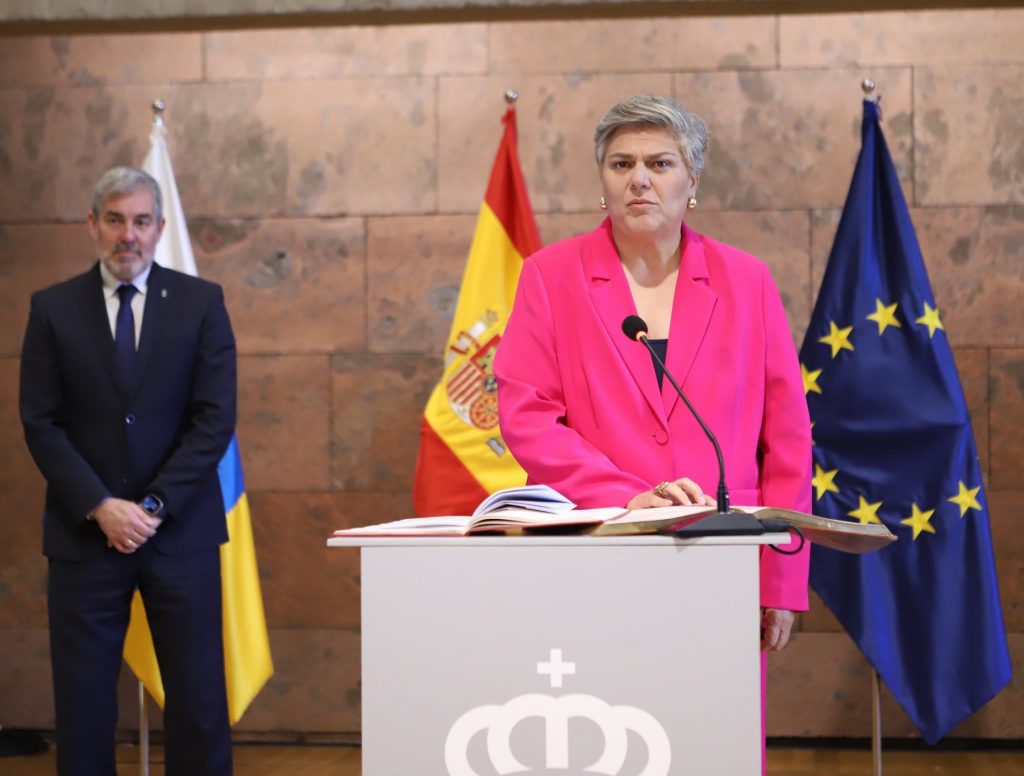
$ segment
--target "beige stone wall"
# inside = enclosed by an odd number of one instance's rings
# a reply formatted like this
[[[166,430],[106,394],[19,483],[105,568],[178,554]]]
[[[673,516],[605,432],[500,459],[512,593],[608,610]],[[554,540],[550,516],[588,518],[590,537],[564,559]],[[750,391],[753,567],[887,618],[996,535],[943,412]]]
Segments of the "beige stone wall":
[[[1024,673],[1024,533],[1017,527],[1024,502],[1024,319],[1020,257],[1024,246],[1024,10],[1007,9],[812,15],[637,18],[446,23],[226,31],[0,37],[0,527],[0,722],[9,726],[51,728],[44,563],[39,553],[42,482],[24,448],[16,412],[18,359],[30,292],[90,266],[84,221],[92,180],[108,165],[143,161],[153,97],[166,100],[171,149],[202,275],[224,284],[240,347],[240,438],[277,673],[237,729],[248,734],[348,735],[359,730],[358,569],[355,551],[326,551],[323,541],[335,527],[408,514],[420,412],[435,379],[462,269],[499,136],[504,89],[519,90],[520,154],[545,243],[595,225],[599,192],[589,139],[595,121],[612,102],[638,92],[672,93],[708,119],[714,139],[693,222],[698,229],[763,256],[778,278],[798,343],[803,335],[859,148],[860,80],[872,76],[884,95],[885,125],[971,407],[988,488],[1007,625],[1018,676]],[[866,737],[870,731],[868,666],[817,600],[787,651],[772,661],[770,735]],[[1018,681],[959,731],[963,737],[1024,738],[1024,693]],[[903,713],[885,697],[885,732],[896,737],[913,734]],[[135,724],[126,680],[124,725]]]

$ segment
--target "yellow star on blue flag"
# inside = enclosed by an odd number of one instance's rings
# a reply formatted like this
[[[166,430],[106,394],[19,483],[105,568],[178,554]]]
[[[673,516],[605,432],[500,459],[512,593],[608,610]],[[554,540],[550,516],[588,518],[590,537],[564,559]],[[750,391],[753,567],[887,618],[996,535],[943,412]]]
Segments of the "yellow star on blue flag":
[[[817,382],[822,372],[822,369],[814,370],[807,370],[805,366],[801,363],[801,370],[805,394],[810,392],[821,393],[821,389]]]
[[[928,330],[930,339],[933,336],[936,330],[945,330],[941,321],[938,309],[931,306],[928,302],[924,302],[924,313],[919,317],[915,319],[915,323],[925,326]]]
[[[962,480],[958,482],[958,493],[954,496],[947,499],[948,501],[958,505],[960,510],[960,516],[963,517],[969,509],[981,510],[982,506],[977,500],[977,496],[981,489],[981,485],[974,488],[968,488]]]
[[[927,532],[932,534],[936,533],[935,529],[931,524],[930,519],[936,510],[921,510],[915,502],[912,506],[912,514],[899,522],[903,525],[909,526],[913,532],[912,537],[915,541],[922,532]]]
[[[843,327],[838,327],[833,320],[829,325],[830,329],[829,334],[819,338],[819,342],[829,345],[831,349],[831,354],[834,360],[841,350],[848,350],[853,351],[854,347],[849,340],[849,336],[853,330],[853,326]]]
[[[876,308],[875,312],[867,315],[866,318],[877,323],[878,327],[878,334],[881,336],[889,326],[900,328],[901,326],[895,315],[899,303],[893,303],[889,305],[884,305],[880,298],[875,300]]]
[[[814,477],[812,479],[812,484],[816,490],[816,499],[820,500],[824,494],[829,492],[840,493],[839,488],[835,485],[834,480],[838,473],[838,469],[826,471],[820,466],[816,464]]]
[[[867,524],[872,523],[879,524],[882,522],[877,515],[877,511],[882,505],[882,501],[870,503],[865,499],[863,495],[858,496],[859,501],[857,509],[847,512],[849,516],[857,518],[861,524]]]

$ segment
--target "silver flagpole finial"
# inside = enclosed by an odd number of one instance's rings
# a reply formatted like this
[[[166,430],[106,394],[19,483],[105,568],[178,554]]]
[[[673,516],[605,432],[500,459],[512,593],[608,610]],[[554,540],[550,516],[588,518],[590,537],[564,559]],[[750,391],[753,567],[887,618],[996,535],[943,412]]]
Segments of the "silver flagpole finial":
[[[861,86],[865,100],[872,100],[878,107],[879,119],[883,119],[881,104],[881,94],[874,95],[874,93],[876,86],[875,82],[870,78],[866,78],[862,81]]]
[[[514,90],[510,89],[505,91],[504,96],[505,101],[510,105],[514,104],[518,98],[518,93]]]
[[[162,125],[163,123],[162,115],[166,107],[164,101],[158,97],[151,104],[151,108],[153,115],[152,123],[155,125]]]

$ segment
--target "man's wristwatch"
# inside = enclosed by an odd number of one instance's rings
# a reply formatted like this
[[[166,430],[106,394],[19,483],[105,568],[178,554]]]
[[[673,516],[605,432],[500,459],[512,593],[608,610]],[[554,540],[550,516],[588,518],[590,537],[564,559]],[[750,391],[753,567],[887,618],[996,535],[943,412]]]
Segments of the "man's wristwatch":
[[[151,516],[157,517],[161,519],[165,517],[166,513],[165,507],[163,502],[160,498],[153,494],[146,494],[141,501],[141,506],[144,511]]]

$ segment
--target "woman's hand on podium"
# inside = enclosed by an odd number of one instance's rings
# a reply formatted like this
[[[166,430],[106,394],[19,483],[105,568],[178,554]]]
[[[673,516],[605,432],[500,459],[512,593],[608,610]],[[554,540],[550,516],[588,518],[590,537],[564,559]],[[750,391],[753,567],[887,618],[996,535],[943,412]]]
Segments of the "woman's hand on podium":
[[[761,649],[767,652],[774,652],[782,650],[788,643],[795,616],[792,611],[780,609],[764,608],[762,614],[762,630]]]
[[[694,481],[689,478],[684,477],[671,481],[664,481],[650,490],[644,491],[633,497],[625,506],[629,509],[640,509],[678,505],[701,505],[714,507],[716,503],[714,498],[704,493],[700,486]]]

